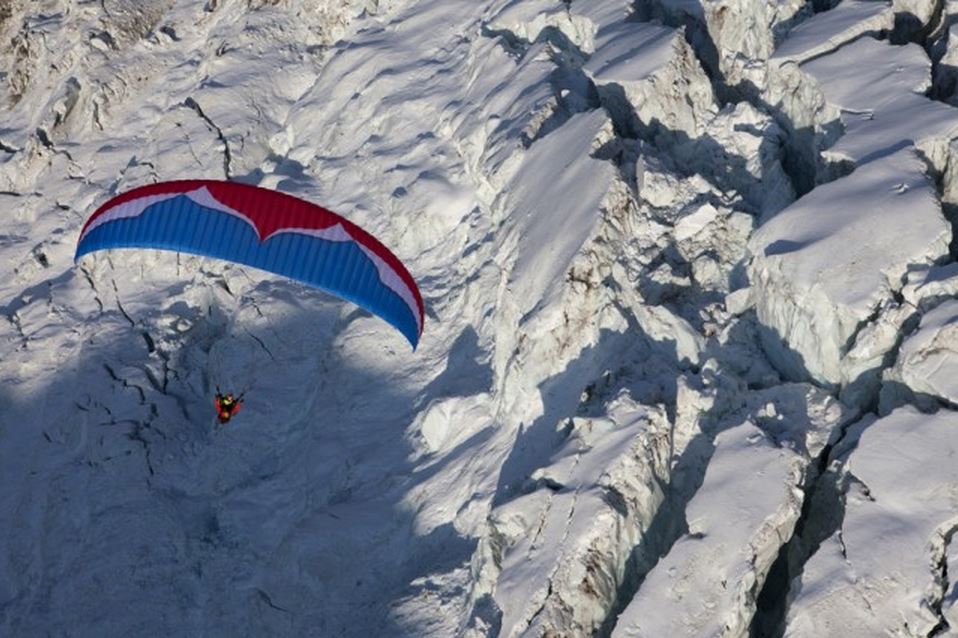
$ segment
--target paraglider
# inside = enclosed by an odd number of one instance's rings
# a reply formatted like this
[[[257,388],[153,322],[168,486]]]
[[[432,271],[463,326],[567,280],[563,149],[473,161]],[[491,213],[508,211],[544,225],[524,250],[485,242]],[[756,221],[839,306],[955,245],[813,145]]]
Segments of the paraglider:
[[[214,400],[214,406],[216,410],[218,420],[221,425],[225,425],[235,414],[239,412],[244,400],[244,395],[242,394],[238,397],[234,397],[232,393],[223,394],[217,386],[217,391]]]
[[[416,283],[400,260],[372,235],[342,217],[322,207],[283,193],[241,183],[210,180],[182,180],[147,185],[119,194],[100,206],[87,220],[78,239],[74,261],[96,250],[126,248],[155,248],[219,258],[265,270],[326,291],[361,306],[395,327],[416,348],[423,330],[424,304]],[[215,403],[221,424],[237,413],[243,399],[217,393]]]
[[[95,250],[122,248],[156,248],[213,257],[259,268],[324,290],[363,307],[397,328],[415,348],[422,333],[424,313],[422,299],[415,281],[398,258],[369,233],[340,216],[324,208],[289,195],[241,183],[209,180],[185,180],[159,183],[136,188],[116,196],[98,208],[83,226],[76,249],[75,260]]]

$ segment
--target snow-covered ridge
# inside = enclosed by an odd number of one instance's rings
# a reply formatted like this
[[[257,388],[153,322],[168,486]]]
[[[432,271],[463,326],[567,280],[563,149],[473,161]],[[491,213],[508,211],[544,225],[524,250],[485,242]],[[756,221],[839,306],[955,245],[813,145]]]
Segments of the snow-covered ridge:
[[[533,636],[832,635],[856,618],[862,634],[945,635],[955,620],[953,475],[949,424],[955,408],[954,220],[958,204],[954,68],[956,5],[942,1],[524,0],[259,1],[19,0],[0,6],[0,54],[5,114],[0,147],[0,471],[0,635],[152,635]],[[231,264],[151,251],[97,253],[72,266],[73,247],[86,216],[112,194],[153,181],[195,177],[236,179],[314,200],[367,228],[402,258],[422,288],[427,320],[416,354],[375,317],[314,291]],[[210,395],[216,385],[249,392],[243,412],[227,430],[211,430]]]

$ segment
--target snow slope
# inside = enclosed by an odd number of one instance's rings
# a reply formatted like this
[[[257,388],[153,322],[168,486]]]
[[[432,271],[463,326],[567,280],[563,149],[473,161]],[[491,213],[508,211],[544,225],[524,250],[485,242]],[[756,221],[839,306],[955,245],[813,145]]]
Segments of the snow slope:
[[[0,201],[5,212],[0,223],[0,636],[710,636],[947,635],[958,618],[954,536],[955,302],[958,284],[953,226],[958,212],[958,112],[954,109],[957,2],[940,0],[652,0],[205,0],[16,0],[0,4]],[[113,251],[71,261],[81,223],[107,197],[144,183],[181,178],[231,179],[284,191],[325,205],[368,229],[400,257],[420,284],[428,316],[417,352],[385,323],[345,302],[265,273],[212,260],[155,251]],[[227,428],[214,429],[211,399],[216,386],[248,391],[245,409]]]

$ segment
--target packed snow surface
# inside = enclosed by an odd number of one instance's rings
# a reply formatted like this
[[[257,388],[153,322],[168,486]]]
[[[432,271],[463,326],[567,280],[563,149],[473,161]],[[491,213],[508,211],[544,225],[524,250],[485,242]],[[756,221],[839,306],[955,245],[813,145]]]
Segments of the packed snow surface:
[[[918,329],[906,338],[900,349],[895,366],[887,371],[886,379],[899,381],[911,391],[941,400],[958,406],[958,346],[958,301],[948,300],[922,316]]]
[[[891,3],[873,0],[843,0],[830,10],[813,15],[790,31],[787,38],[774,52],[772,59],[776,62],[802,62],[830,52],[864,34],[873,33],[892,28],[894,23],[894,8]]]
[[[791,449],[777,446],[753,424],[747,423],[719,433],[714,442],[716,448],[708,464],[703,484],[685,509],[689,531],[655,567],[642,584],[648,595],[635,598],[620,616],[613,637],[720,635],[726,627],[737,633],[744,633],[755,610],[754,589],[758,573],[766,572],[777,554],[782,539],[790,534],[801,509],[800,481],[803,473],[800,456]],[[769,490],[768,484],[778,485],[780,492]]]
[[[0,483],[0,636],[617,636],[945,636],[958,631],[957,467],[958,271],[953,225],[958,216],[958,3],[940,0],[205,0],[10,0],[0,7]],[[405,263],[422,290],[427,320],[416,352],[389,325],[343,300],[257,270],[183,254],[146,250],[103,251],[72,261],[82,222],[109,197],[146,183],[185,178],[228,179],[282,191],[324,205],[372,232]],[[227,427],[216,427],[211,400],[217,387],[247,394],[243,410]]]
[[[807,564],[790,615],[788,636],[842,635],[856,637],[887,635],[927,636],[949,625],[942,615],[942,600],[947,589],[946,552],[958,525],[955,496],[958,485],[958,467],[953,461],[958,443],[958,419],[953,412],[943,410],[933,415],[922,414],[908,405],[881,419],[870,418],[849,428],[850,436],[860,438],[848,461],[849,488],[842,525]]]
[[[907,149],[857,168],[851,175],[819,187],[771,219],[753,235],[751,246],[756,255],[751,265],[751,276],[756,288],[756,310],[761,321],[786,340],[790,348],[781,350],[782,370],[792,368],[792,375],[802,376],[803,370],[823,383],[843,381],[843,357],[860,324],[868,319],[879,302],[900,288],[908,269],[946,257],[952,229],[943,215],[934,184],[925,171],[925,165],[913,151]]]

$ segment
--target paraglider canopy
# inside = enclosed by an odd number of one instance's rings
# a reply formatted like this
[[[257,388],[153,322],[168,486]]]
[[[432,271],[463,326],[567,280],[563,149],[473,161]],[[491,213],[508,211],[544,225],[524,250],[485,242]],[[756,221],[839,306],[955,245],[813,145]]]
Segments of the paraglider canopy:
[[[423,329],[423,302],[416,283],[399,259],[370,234],[332,211],[289,195],[241,183],[207,180],[183,180],[158,183],[134,189],[116,196],[99,207],[82,227],[74,260],[96,250],[119,248],[158,248],[224,259],[282,275],[329,292],[365,308],[397,328],[416,349]]]

